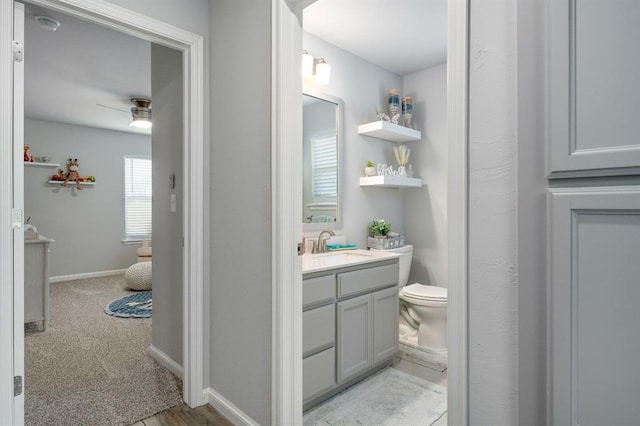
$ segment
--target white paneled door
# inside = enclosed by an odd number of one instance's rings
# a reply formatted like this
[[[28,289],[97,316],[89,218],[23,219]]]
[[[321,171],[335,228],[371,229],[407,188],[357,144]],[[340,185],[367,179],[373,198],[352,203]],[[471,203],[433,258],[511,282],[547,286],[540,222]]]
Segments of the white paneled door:
[[[640,342],[640,186],[551,189],[549,193],[549,321],[550,425],[634,425],[640,418],[640,369],[637,364]]]

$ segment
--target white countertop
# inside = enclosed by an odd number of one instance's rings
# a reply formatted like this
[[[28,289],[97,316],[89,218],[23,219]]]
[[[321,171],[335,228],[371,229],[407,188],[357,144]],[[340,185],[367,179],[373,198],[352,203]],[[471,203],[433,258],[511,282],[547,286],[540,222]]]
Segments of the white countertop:
[[[349,266],[364,264],[382,260],[396,258],[400,256],[398,253],[392,253],[379,250],[367,250],[358,249],[354,250],[348,250],[334,251],[325,253],[309,254],[302,255],[302,270],[303,274],[328,270]]]
[[[27,244],[42,243],[52,243],[56,241],[54,240],[46,237],[41,234],[39,234],[37,239],[24,239],[24,243]]]

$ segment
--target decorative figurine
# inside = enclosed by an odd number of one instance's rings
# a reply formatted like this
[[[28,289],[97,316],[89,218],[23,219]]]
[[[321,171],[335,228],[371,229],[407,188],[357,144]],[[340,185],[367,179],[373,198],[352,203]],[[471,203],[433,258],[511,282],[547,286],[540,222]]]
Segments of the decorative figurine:
[[[61,169],[59,169],[59,173],[61,180],[65,180],[64,181],[61,186],[67,186],[68,182],[76,182],[76,187],[78,190],[82,190],[81,182],[80,177],[78,173],[79,165],[77,159],[68,159],[67,166],[68,172],[65,172]]]

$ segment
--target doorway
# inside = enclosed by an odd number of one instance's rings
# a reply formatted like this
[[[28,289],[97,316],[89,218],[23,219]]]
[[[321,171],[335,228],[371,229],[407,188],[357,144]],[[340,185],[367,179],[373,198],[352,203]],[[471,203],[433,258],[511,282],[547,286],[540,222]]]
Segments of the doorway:
[[[202,304],[203,282],[203,178],[203,159],[201,154],[203,147],[203,101],[202,97],[203,77],[203,41],[202,37],[147,18],[142,22],[141,15],[134,14],[119,8],[101,8],[91,2],[84,2],[82,6],[65,6],[53,1],[39,1],[37,3],[53,10],[83,18],[183,52],[185,56],[183,64],[183,85],[186,89],[185,98],[185,107],[182,118],[186,125],[181,138],[185,141],[183,150],[185,163],[189,165],[185,180],[184,207],[185,219],[183,228],[184,242],[183,262],[185,267],[183,274],[184,289],[183,334],[184,400],[192,407],[203,403],[202,387],[203,373],[203,308]],[[16,337],[22,324],[21,295],[20,290],[8,291],[12,287],[3,268],[3,290],[8,292],[9,298],[3,298],[3,313],[10,313],[15,326]],[[23,351],[22,344],[15,344],[12,337],[4,343],[14,343],[4,347],[14,349],[13,361],[3,364],[11,366],[11,376],[21,377],[23,373],[21,362]],[[21,423],[23,398],[19,391],[11,406],[1,412],[9,417],[1,419],[3,423]],[[2,16],[2,26],[10,32],[13,27],[11,20],[13,9],[13,3]],[[22,210],[22,203],[13,203],[3,195],[2,202],[3,211]],[[19,224],[16,219],[13,233],[15,237],[7,239],[12,245],[21,242]],[[3,188],[3,194],[20,192],[21,188],[14,188],[13,179],[9,178],[4,182],[10,189]],[[11,72],[3,68],[3,84],[12,84]],[[3,167],[10,171],[13,167],[11,156],[3,157]],[[15,265],[22,265],[22,251],[16,248],[14,256]],[[12,110],[3,110],[3,121],[12,122]],[[5,399],[9,389],[2,388],[3,404],[12,399]],[[16,274],[16,285],[21,286],[20,277]],[[22,168],[18,165],[15,175],[22,173]],[[7,141],[3,132],[3,144]],[[11,304],[14,294],[17,300]],[[2,92],[12,94],[9,89]],[[10,276],[13,268],[8,268]],[[20,140],[14,147],[22,144]],[[15,270],[21,269],[14,265]],[[20,133],[16,127],[16,134]]]
[[[447,132],[449,141],[448,180],[448,258],[449,282],[448,333],[449,337],[448,416],[450,424],[467,424],[467,196],[467,164],[468,22],[468,2],[448,1],[447,6],[447,58]],[[291,226],[278,225],[275,246],[285,248],[279,253],[282,258],[276,262],[278,273],[274,281],[274,294],[280,295],[275,300],[274,312],[279,312],[274,318],[276,342],[281,343],[274,347],[274,377],[279,378],[275,384],[274,403],[274,422],[299,423],[302,415],[301,389],[302,385],[302,366],[299,360],[302,356],[301,340],[301,324],[300,263],[289,261],[294,255],[285,249],[300,234],[301,226],[294,228],[295,234],[291,235]],[[276,193],[285,194],[291,191],[290,182],[303,173],[295,158],[301,157],[301,147],[298,147],[302,129],[294,124],[298,118],[302,122],[300,109],[290,105],[300,105],[299,96],[302,84],[297,87],[290,82],[300,75],[300,53],[302,49],[301,11],[311,2],[302,1],[276,2],[273,9],[275,26],[273,59],[279,72],[274,87],[277,109],[273,123],[274,135],[284,136],[277,142],[276,163],[287,164],[294,159],[292,168],[275,174]],[[296,222],[301,215],[301,199],[291,195],[291,200],[275,198],[280,204],[277,210],[278,224],[285,218],[287,223]],[[283,116],[292,118],[285,126],[276,119]],[[294,366],[290,377],[284,363]]]

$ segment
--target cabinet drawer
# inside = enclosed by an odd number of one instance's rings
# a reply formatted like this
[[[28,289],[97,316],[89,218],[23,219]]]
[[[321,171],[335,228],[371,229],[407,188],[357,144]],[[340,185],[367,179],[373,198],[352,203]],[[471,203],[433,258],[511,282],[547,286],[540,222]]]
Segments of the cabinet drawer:
[[[335,304],[329,305],[307,311],[303,313],[303,357],[327,348],[333,346],[335,341]]]
[[[330,389],[335,386],[335,349],[331,348],[304,359],[303,360],[303,400],[306,401]]]
[[[323,303],[324,302],[331,302],[335,300],[335,294],[336,290],[335,281],[335,275],[332,274],[324,276],[311,278],[303,280],[303,309],[309,306]]]
[[[371,291],[378,288],[386,287],[392,285],[397,285],[399,278],[398,264],[396,263],[382,266],[359,270],[338,274],[338,298],[341,298]]]

